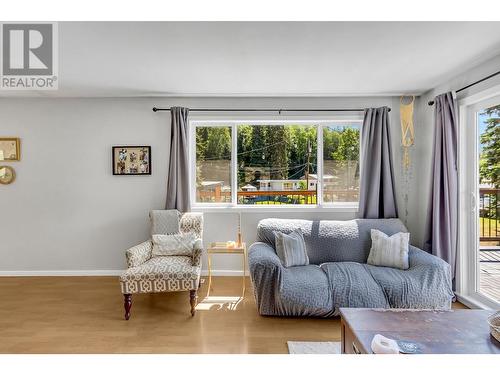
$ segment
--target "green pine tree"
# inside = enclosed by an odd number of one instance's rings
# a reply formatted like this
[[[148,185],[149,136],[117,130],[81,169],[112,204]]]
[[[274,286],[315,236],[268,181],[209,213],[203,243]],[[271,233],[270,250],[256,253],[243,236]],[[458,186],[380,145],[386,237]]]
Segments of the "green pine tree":
[[[490,117],[486,120],[487,125],[485,131],[480,135],[480,140],[483,147],[480,157],[480,181],[490,183],[496,188],[500,188],[500,109],[500,105],[486,109],[483,113]]]

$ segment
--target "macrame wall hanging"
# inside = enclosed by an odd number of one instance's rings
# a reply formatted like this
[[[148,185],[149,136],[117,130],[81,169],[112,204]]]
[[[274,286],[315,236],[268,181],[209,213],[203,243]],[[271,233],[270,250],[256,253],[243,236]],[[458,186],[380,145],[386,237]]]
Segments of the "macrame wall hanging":
[[[414,143],[414,128],[413,121],[414,103],[415,97],[411,96],[409,97],[401,97],[400,102],[400,116],[402,137],[403,157],[402,163],[404,168],[408,169],[410,165],[410,148]]]
[[[407,226],[408,212],[408,201],[410,186],[410,182],[412,179],[412,168],[410,155],[412,146],[414,145],[414,130],[413,117],[415,96],[403,96],[400,100],[400,112],[401,132],[402,138],[401,142],[402,152],[402,161],[401,165],[402,171],[401,175],[403,180],[404,202],[404,222]]]

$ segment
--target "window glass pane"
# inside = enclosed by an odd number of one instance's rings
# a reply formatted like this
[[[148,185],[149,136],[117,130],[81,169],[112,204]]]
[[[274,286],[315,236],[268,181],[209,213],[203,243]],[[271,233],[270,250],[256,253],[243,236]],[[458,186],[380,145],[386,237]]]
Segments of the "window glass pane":
[[[238,204],[268,205],[273,204],[316,204],[317,166],[317,128],[312,125],[243,125],[237,126],[237,136]]]
[[[359,202],[359,185],[360,165],[359,161],[360,149],[360,127],[358,123],[352,124],[343,124],[327,126],[323,127],[323,203],[350,202]]]
[[[479,179],[478,183],[479,197],[477,216],[479,235],[479,252],[477,256],[479,273],[479,281],[476,291],[500,304],[500,178],[500,104],[477,112],[478,154],[478,169]]]
[[[221,203],[219,202],[231,203],[231,126],[198,126],[196,129],[196,202],[203,203]]]

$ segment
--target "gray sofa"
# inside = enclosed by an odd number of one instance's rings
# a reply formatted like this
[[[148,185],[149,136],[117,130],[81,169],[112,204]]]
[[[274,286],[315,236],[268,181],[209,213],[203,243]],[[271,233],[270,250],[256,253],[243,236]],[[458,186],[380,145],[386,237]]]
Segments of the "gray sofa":
[[[248,258],[250,272],[259,313],[263,315],[290,316],[311,316],[326,317],[338,315],[338,308],[343,307],[403,308],[451,309],[452,292],[450,266],[444,261],[413,246],[409,250],[409,270],[373,266],[366,264],[371,245],[370,229],[377,229],[389,235],[408,231],[399,219],[360,219],[348,221],[319,221],[276,219],[263,219],[258,226],[258,241],[249,248]],[[286,268],[282,264],[275,251],[274,230],[288,233],[299,227],[304,234],[310,265]]]

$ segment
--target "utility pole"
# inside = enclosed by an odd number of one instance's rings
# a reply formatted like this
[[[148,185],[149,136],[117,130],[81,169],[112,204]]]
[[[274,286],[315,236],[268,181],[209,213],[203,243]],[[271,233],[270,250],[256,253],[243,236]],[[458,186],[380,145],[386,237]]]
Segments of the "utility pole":
[[[306,172],[306,190],[309,190],[309,167],[310,161],[311,147],[310,140],[308,140],[307,147],[307,153]]]

